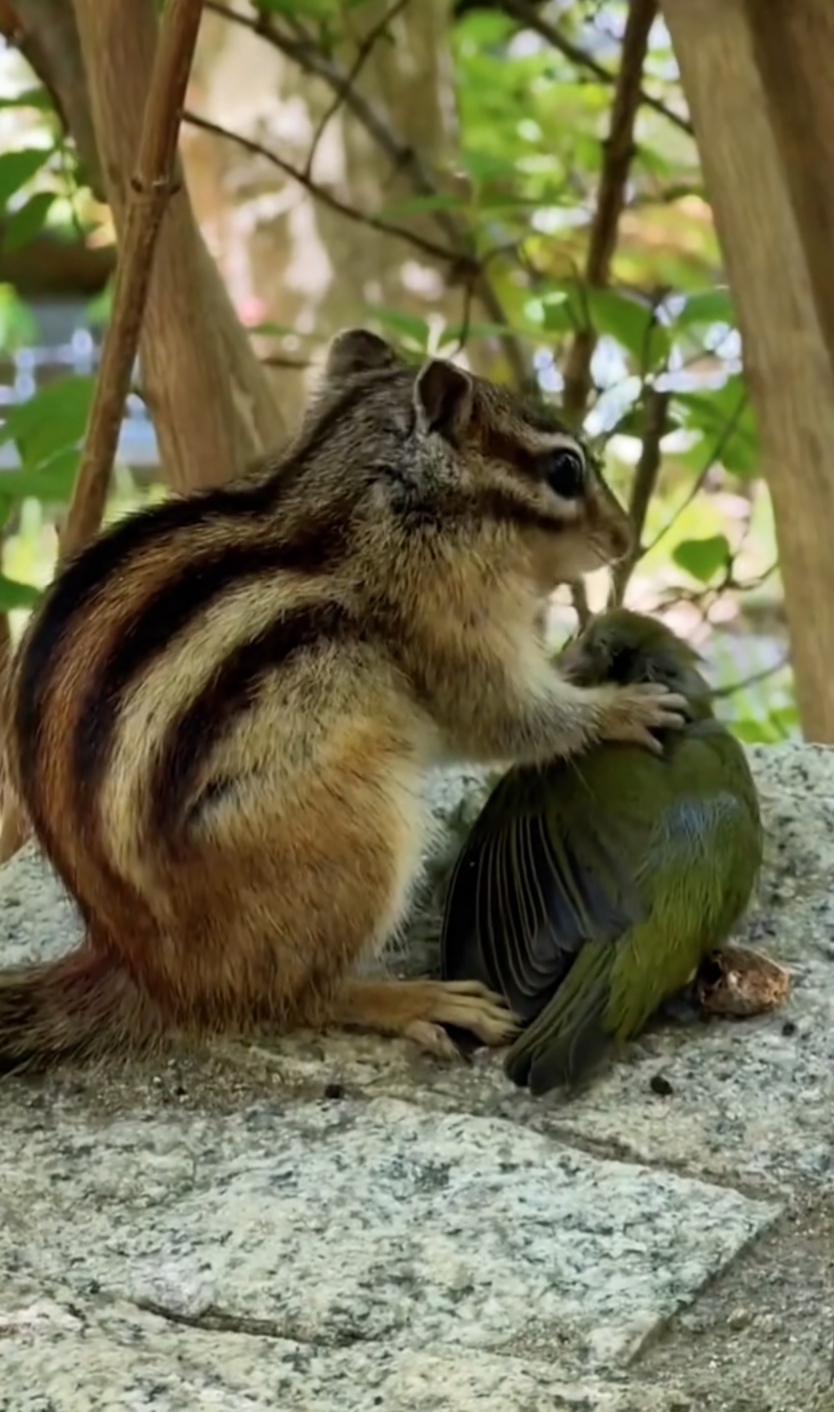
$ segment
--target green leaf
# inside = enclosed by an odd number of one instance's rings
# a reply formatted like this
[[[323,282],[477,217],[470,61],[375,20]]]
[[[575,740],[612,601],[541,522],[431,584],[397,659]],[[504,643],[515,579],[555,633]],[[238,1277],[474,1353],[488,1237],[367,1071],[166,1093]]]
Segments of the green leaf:
[[[546,332],[564,333],[575,329],[581,321],[574,312],[568,291],[557,289],[527,301],[524,307],[524,314],[533,323],[538,325]]]
[[[727,470],[742,477],[753,477],[759,472],[760,456],[758,433],[754,411],[747,395],[743,377],[739,374],[732,376],[719,388],[703,392],[675,395],[674,404],[683,414],[684,425],[689,429],[701,431],[703,438],[701,443],[682,456],[696,471],[702,470],[708,454],[712,454]]]
[[[0,206],[5,206],[10,198],[34,176],[46,163],[52,154],[52,148],[28,148],[9,152],[0,153]]]
[[[728,286],[719,286],[713,289],[691,294],[687,298],[684,308],[676,320],[677,326],[684,328],[717,324],[728,324],[735,327],[735,315]]]
[[[25,90],[14,96],[3,96],[0,100],[0,110],[24,108],[32,108],[45,111],[51,111],[53,107],[52,101],[46,89],[42,87],[36,87]]]
[[[0,573],[0,611],[5,612],[22,608],[30,608],[37,604],[41,596],[41,591],[31,585],[11,579]]]
[[[6,250],[14,250],[29,243],[39,234],[45,224],[50,211],[57,197],[55,193],[47,192],[36,192],[18,209],[12,213],[8,214],[3,233],[3,245]]]
[[[705,585],[720,571],[724,569],[730,561],[731,553],[729,542],[723,534],[719,534],[700,539],[691,539],[682,541],[676,545],[672,553],[673,560],[680,568]]]
[[[414,343],[422,350],[427,348],[430,335],[430,329],[427,321],[416,316],[398,310],[376,307],[373,311],[374,317],[384,328],[389,329]]]
[[[13,286],[6,284],[0,284],[0,351],[9,352],[34,341],[37,337],[37,325],[27,306],[19,298]],[[2,440],[2,429],[0,429],[0,440]]]
[[[505,337],[509,334],[516,337],[523,336],[516,334],[509,323],[495,323],[474,321],[468,324],[456,323],[447,325],[444,330],[444,340],[458,342],[465,338],[488,338]]]
[[[775,727],[766,720],[758,720],[749,718],[738,720],[731,720],[727,722],[734,735],[745,744],[772,744],[777,743],[784,738]]]
[[[459,196],[439,194],[419,196],[386,204],[378,212],[379,218],[388,220],[398,217],[426,212],[431,212],[451,210],[459,210],[468,204]]]
[[[597,333],[611,336],[631,353],[641,371],[650,371],[667,357],[671,346],[669,331],[657,323],[650,305],[618,291],[589,289],[586,295],[591,322]]]
[[[257,335],[278,337],[297,336],[297,331],[291,327],[271,321],[267,321],[259,324],[246,326],[246,333],[253,335]]]
[[[100,292],[86,305],[86,316],[89,323],[94,327],[102,327],[108,325],[112,312],[114,285],[114,281],[111,277]]]
[[[81,458],[81,451],[75,448],[67,448],[45,461],[36,469],[15,470],[0,473],[0,495],[9,495],[16,500],[31,497],[41,501],[62,503],[70,500],[74,489]]]
[[[10,408],[0,432],[0,442],[14,441],[26,470],[35,470],[58,453],[78,445],[85,435],[95,390],[95,377],[70,375],[42,388],[26,401]]]
[[[326,20],[334,17],[335,8],[332,0],[257,0],[256,8],[263,12],[281,14],[293,19],[298,19]]]
[[[642,400],[637,398],[623,413],[611,429],[606,434],[606,440],[616,435],[626,435],[642,439],[646,429],[646,415]],[[681,421],[671,414],[667,414],[666,421],[666,434],[681,427]]]

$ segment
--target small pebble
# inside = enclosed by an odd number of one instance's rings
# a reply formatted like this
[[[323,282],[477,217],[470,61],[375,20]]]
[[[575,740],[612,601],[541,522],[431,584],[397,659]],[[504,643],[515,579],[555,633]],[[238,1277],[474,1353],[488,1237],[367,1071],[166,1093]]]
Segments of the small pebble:
[[[661,1074],[654,1074],[650,1080],[649,1085],[652,1092],[660,1096],[668,1097],[674,1092],[672,1084]]]
[[[738,1307],[731,1312],[727,1320],[729,1328],[736,1331],[740,1331],[749,1326],[752,1321],[752,1315],[751,1311],[743,1307]]]

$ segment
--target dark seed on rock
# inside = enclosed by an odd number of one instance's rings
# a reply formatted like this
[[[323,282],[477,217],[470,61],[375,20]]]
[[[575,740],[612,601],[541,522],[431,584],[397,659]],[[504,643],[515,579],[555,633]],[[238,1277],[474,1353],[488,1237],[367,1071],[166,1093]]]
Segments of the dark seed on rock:
[[[652,1092],[660,1096],[666,1097],[672,1095],[674,1091],[671,1083],[662,1074],[654,1074],[650,1080],[649,1086]]]
[[[346,1096],[346,1091],[343,1084],[336,1082],[331,1082],[325,1085],[323,1092],[323,1096],[326,1100],[337,1101],[343,1100]]]
[[[792,1020],[786,1020],[782,1026],[782,1035],[788,1037],[794,1035],[798,1029],[796,1023]]]

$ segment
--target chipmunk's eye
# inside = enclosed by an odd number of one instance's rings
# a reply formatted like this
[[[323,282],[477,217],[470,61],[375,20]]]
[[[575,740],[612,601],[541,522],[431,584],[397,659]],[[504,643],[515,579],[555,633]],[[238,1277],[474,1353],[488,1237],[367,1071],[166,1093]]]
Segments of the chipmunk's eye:
[[[562,447],[553,450],[541,458],[541,466],[543,477],[557,495],[566,500],[578,499],[583,493],[585,482],[585,463],[580,451]]]

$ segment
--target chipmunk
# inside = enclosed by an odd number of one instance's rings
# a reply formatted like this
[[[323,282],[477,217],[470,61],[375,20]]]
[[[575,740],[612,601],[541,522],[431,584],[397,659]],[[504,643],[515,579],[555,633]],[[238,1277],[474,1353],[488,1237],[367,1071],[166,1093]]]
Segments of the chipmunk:
[[[0,973],[0,1069],[154,1046],[169,1035],[347,1026],[406,1036],[437,1055],[457,1054],[444,1024],[468,1029],[487,1045],[504,1044],[516,1030],[505,1004],[479,984],[356,978],[355,963],[382,945],[402,920],[426,842],[427,819],[420,793],[429,768],[447,760],[536,762],[578,751],[601,738],[654,743],[651,728],[682,725],[683,699],[657,687],[575,687],[560,677],[541,638],[542,604],[555,585],[621,557],[631,542],[627,517],[585,449],[551,411],[436,358],[411,367],[382,338],[355,328],[332,341],[321,383],[290,446],[235,482],[136,512],[109,529],[60,571],[23,636],[9,685],[9,767],[37,839],[80,909],[87,931],[81,948],[50,964]]]

